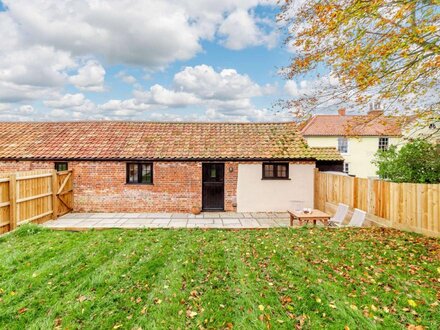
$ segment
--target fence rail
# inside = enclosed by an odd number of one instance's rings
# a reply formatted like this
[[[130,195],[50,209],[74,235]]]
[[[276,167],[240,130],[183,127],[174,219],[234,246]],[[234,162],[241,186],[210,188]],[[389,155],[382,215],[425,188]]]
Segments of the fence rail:
[[[73,206],[73,191],[72,170],[60,172],[53,170],[35,170],[31,171],[10,173],[0,173],[0,234],[10,231],[23,224],[31,222],[42,223],[49,220],[70,212]]]
[[[322,210],[334,209],[338,203],[348,204],[352,208],[357,208],[367,212],[367,219],[374,223],[399,229],[412,231],[435,237],[440,237],[440,184],[395,183],[374,179],[365,179],[315,171],[315,207]]]

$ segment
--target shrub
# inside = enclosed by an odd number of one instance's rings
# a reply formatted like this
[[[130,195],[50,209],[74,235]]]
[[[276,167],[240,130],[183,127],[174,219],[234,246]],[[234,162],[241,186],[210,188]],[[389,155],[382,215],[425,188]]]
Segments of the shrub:
[[[396,182],[427,183],[440,183],[440,145],[431,143],[421,139],[415,139],[406,144],[399,149],[393,145],[388,150],[376,152],[376,157],[373,163],[377,165],[378,169],[377,173],[381,178]]]

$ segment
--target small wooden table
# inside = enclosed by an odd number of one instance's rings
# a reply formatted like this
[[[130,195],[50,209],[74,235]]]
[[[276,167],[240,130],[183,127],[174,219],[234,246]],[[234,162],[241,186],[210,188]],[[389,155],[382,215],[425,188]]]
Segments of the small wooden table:
[[[308,222],[313,221],[313,224],[316,225],[317,221],[321,221],[325,226],[327,226],[330,219],[330,215],[319,210],[315,209],[314,209],[309,213],[305,213],[302,211],[288,211],[288,212],[290,216],[290,226],[292,226],[295,219],[299,221],[300,225],[303,225],[303,222],[310,223]]]

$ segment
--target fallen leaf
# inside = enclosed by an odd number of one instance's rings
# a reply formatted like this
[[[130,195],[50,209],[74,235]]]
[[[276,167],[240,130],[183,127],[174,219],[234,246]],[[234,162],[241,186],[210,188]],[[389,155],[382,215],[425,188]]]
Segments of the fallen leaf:
[[[414,300],[410,299],[409,298],[408,303],[411,307],[416,307],[417,305],[417,304]]]
[[[187,317],[188,317],[192,319],[193,318],[197,315],[197,312],[189,310],[188,309],[186,313]]]
[[[258,307],[260,311],[263,311],[264,310],[264,306],[263,305],[259,305]]]
[[[20,313],[18,314],[22,314],[25,313],[28,309],[24,307],[22,308],[18,311]]]

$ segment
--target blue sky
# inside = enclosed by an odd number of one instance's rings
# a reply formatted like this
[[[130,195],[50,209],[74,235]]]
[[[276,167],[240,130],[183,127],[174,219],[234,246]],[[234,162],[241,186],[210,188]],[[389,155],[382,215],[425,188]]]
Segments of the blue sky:
[[[283,45],[283,36],[274,19],[278,9],[272,0],[213,1],[209,0],[144,0],[109,0],[98,3],[82,0],[73,3],[66,0],[0,0],[0,31],[3,37],[0,42],[0,120],[127,120],[196,121],[271,121],[290,120],[291,116],[286,112],[276,113],[271,106],[280,98],[294,98],[316,87],[316,81],[308,80],[286,82],[277,73],[278,69],[287,64],[292,54]]]

